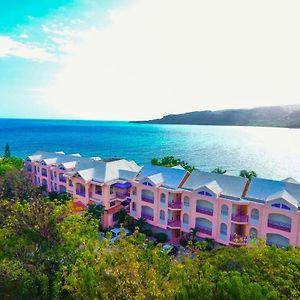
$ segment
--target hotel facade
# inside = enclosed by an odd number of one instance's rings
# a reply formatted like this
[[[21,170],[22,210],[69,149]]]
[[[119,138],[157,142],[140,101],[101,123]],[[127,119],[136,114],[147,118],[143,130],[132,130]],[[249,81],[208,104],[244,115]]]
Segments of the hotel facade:
[[[191,228],[197,229],[197,236],[204,238],[213,238],[216,242],[226,245],[245,245],[255,238],[261,238],[266,240],[269,245],[274,244],[281,248],[290,245],[300,246],[300,184],[291,177],[281,181],[258,178],[254,178],[250,183],[246,178],[205,172],[195,169],[191,174],[179,166],[171,168],[150,165],[140,166],[133,161],[128,161],[124,159],[112,159],[104,160],[98,157],[85,158],[77,154],[67,155],[62,152],[47,152],[39,151],[25,158],[25,171],[36,186],[43,186],[49,192],[69,193],[73,196],[74,206],[85,207],[91,203],[104,205],[104,214],[102,220],[104,227],[113,226],[117,219],[117,212],[125,208],[131,216],[137,219],[143,217],[154,230],[167,233],[170,240],[175,243],[179,241],[180,237],[190,232]]]

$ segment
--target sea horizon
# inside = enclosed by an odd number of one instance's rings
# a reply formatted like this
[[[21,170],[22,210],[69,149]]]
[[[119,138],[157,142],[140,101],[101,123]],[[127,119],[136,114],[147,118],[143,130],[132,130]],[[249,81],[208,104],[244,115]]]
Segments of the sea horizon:
[[[192,125],[166,125],[133,123],[129,121],[97,120],[43,119],[4,118],[0,120],[0,152],[7,142],[11,145],[12,155],[23,158],[38,150],[49,151],[63,151],[67,153],[79,153],[83,156],[99,156],[103,158],[114,157],[120,157],[135,161],[141,165],[149,163],[153,157],[160,158],[169,155],[177,157],[204,171],[211,171],[218,166],[227,170],[228,174],[237,175],[241,169],[248,169],[255,170],[259,177],[264,177],[272,179],[282,179],[291,176],[300,179],[300,150],[290,145],[295,145],[295,141],[300,139],[300,131],[286,128],[238,126]]]

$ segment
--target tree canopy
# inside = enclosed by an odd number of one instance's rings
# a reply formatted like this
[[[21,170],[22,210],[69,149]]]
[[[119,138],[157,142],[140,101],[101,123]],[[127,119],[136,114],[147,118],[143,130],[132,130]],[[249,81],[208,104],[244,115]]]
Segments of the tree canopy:
[[[194,166],[190,165],[186,162],[185,161],[178,158],[176,158],[173,156],[166,156],[159,160],[158,158],[154,158],[151,160],[151,164],[154,165],[169,167],[180,166],[187,170],[188,172],[192,172],[195,168]]]

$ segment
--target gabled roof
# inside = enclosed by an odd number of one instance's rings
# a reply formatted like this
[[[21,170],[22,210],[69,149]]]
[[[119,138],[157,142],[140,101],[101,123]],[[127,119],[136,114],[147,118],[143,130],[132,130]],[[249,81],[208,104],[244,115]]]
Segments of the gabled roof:
[[[219,194],[223,191],[219,184],[218,184],[216,180],[214,180],[210,182],[195,189],[195,190],[199,190],[205,188],[209,189],[209,190],[218,195]]]
[[[253,199],[258,201],[265,202],[275,195],[282,195],[291,200],[292,198],[296,200],[299,207],[300,197],[300,184],[291,183],[287,181],[279,181],[267,179],[259,178],[253,178],[250,184],[247,192],[245,196],[245,199],[249,200]]]
[[[231,197],[240,199],[242,196],[246,186],[247,180],[246,178],[207,172],[205,172],[195,169],[191,174],[181,188],[188,190],[194,191],[200,187],[204,187],[205,186],[211,189],[214,189],[220,193],[222,194],[220,195],[226,197]]]
[[[98,182],[104,183],[120,179],[127,179],[135,177],[138,173],[141,167],[124,159],[109,161],[102,161],[104,160],[99,161],[89,160],[88,162],[84,162],[80,161],[76,166],[76,167],[73,171],[68,173],[69,176],[74,176],[77,172],[84,180],[88,181],[92,180]]]
[[[147,164],[147,165],[143,166],[140,172],[136,178],[137,181],[140,181],[146,179],[144,178],[149,178],[149,179],[159,183],[160,186],[163,187],[173,189],[177,189],[182,183],[187,173],[187,171],[183,169],[172,168]]]
[[[269,196],[266,198],[266,202],[269,202],[274,200],[281,199],[285,200],[291,204],[296,207],[298,207],[298,201],[285,190],[283,190]]]
[[[162,173],[156,173],[158,174],[151,175],[145,178],[140,180],[140,181],[144,181],[149,180],[153,185],[158,186],[162,185],[164,181],[164,179]]]
[[[293,177],[289,177],[281,181],[285,182],[299,184],[299,182],[295,179]]]

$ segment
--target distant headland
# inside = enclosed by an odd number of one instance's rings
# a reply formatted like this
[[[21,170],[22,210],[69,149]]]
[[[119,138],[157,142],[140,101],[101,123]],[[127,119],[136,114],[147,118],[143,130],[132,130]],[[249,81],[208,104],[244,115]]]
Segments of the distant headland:
[[[172,114],[164,116],[160,119],[156,119],[143,121],[131,121],[134,123],[168,124],[202,125],[236,126],[251,126],[274,127],[296,128],[300,128],[300,104],[298,105],[275,106],[267,107],[260,107],[249,109],[231,109],[212,111],[210,110],[189,112],[181,114]]]

